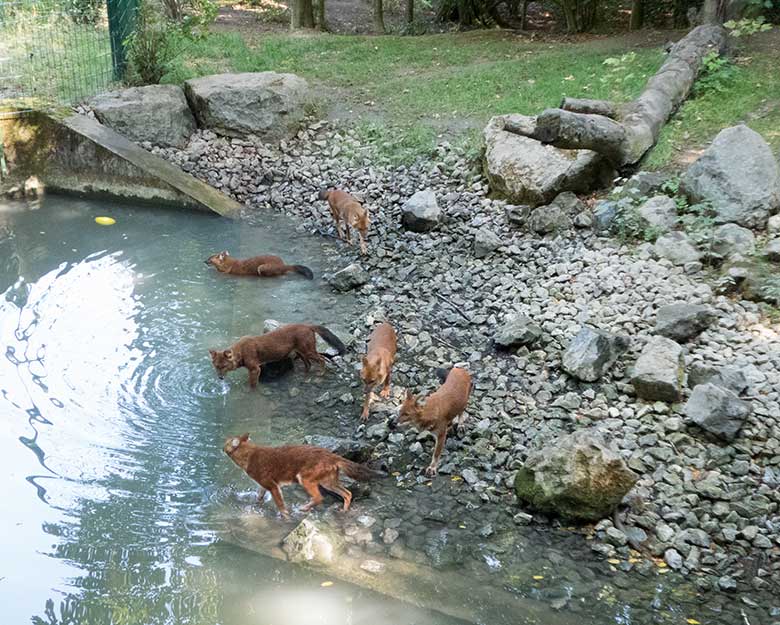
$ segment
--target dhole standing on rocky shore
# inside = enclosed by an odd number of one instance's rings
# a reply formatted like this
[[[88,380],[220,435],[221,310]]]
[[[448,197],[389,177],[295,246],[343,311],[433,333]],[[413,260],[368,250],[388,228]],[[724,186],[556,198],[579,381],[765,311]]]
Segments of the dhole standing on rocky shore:
[[[460,417],[458,425],[463,426],[463,414],[468,402],[472,385],[471,375],[462,368],[454,367],[448,373],[444,382],[437,390],[426,398],[424,404],[420,406],[418,398],[408,390],[404,401],[400,408],[398,423],[402,425],[411,422],[419,429],[433,432],[436,436],[436,443],[431,463],[425,471],[428,476],[433,476],[437,474],[439,460],[445,444],[448,430],[455,417]]]
[[[364,255],[368,252],[366,243],[369,224],[369,217],[367,209],[352,195],[344,191],[330,188],[321,190],[318,195],[319,199],[327,201],[335,224],[338,237],[347,241],[351,245],[350,227],[356,228],[360,241],[360,252]],[[345,225],[345,235],[341,231],[341,220]]]
[[[363,358],[360,376],[364,384],[365,398],[363,409],[361,415],[361,420],[367,421],[374,388],[380,384],[384,384],[379,396],[387,399],[390,395],[390,386],[391,370],[395,359],[397,347],[396,333],[391,324],[384,322],[379,325],[373,330],[368,343],[366,356]]]

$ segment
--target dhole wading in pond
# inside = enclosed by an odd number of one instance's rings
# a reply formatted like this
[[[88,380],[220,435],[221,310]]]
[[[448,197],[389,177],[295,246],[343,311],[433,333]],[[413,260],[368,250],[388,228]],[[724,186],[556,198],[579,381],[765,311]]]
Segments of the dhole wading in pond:
[[[262,502],[265,490],[269,491],[280,513],[285,517],[289,516],[280,487],[294,482],[301,485],[310,496],[309,502],[302,507],[301,511],[306,512],[321,503],[323,499],[320,487],[343,498],[343,512],[348,511],[352,498],[352,493],[339,482],[340,472],[355,480],[367,480],[385,476],[365,465],[353,462],[320,447],[305,445],[297,445],[273,447],[257,445],[249,441],[249,434],[245,433],[239,437],[230,437],[225,442],[223,450],[246,474],[261,486],[260,498]]]
[[[367,421],[374,388],[380,384],[384,384],[379,396],[387,399],[390,395],[390,386],[391,370],[395,360],[397,345],[396,334],[391,324],[384,322],[375,328],[370,336],[366,355],[363,359],[360,376],[364,384],[365,398],[363,409],[361,415],[361,420]]]
[[[291,358],[299,358],[303,361],[305,369],[309,371],[312,361],[319,363],[324,371],[325,359],[316,349],[316,335],[320,336],[341,354],[347,349],[340,339],[324,326],[308,324],[288,324],[263,335],[243,337],[226,350],[209,350],[213,365],[220,379],[224,378],[225,374],[242,366],[248,369],[250,387],[254,388],[259,380],[261,369],[264,364]]]
[[[418,397],[408,390],[404,401],[400,408],[398,422],[400,426],[409,423],[414,424],[418,429],[432,431],[436,436],[436,443],[431,462],[425,472],[429,477],[437,474],[439,460],[445,444],[448,430],[453,421],[458,418],[458,429],[463,428],[464,420],[464,412],[469,399],[472,383],[470,374],[462,368],[453,367],[446,376],[443,384],[433,393],[426,398],[423,405],[420,406]]]
[[[329,188],[320,191],[318,195],[319,199],[327,201],[336,227],[338,238],[346,239],[347,243],[352,244],[350,230],[350,226],[358,232],[360,244],[360,251],[364,256],[367,252],[366,240],[368,235],[369,217],[367,209],[352,195],[339,189]],[[341,230],[341,220],[344,224],[345,235]]]
[[[291,272],[295,272],[310,280],[314,278],[312,270],[302,265],[287,265],[281,257],[273,255],[261,255],[242,260],[230,256],[229,251],[223,251],[209,257],[204,263],[213,266],[220,272],[234,275],[249,276],[272,277],[281,276]]]

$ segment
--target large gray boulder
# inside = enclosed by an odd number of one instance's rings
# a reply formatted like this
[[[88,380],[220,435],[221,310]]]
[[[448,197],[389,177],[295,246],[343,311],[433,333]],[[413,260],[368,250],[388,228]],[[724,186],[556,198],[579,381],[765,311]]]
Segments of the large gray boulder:
[[[735,255],[746,256],[752,254],[755,249],[755,238],[751,230],[745,228],[733,223],[729,223],[720,226],[714,230],[711,242],[711,251],[721,257],[727,258]]]
[[[769,216],[780,209],[780,169],[770,147],[759,134],[744,125],[738,125],[721,131],[707,150],[689,167],[682,180],[682,189],[692,202],[710,201],[716,212],[716,218],[720,223],[733,222],[752,228],[764,228]]]
[[[252,134],[269,141],[277,141],[296,131],[305,114],[305,108],[311,98],[307,81],[293,74],[281,74],[273,72],[220,74],[185,81],[185,94],[200,126],[211,129],[222,135],[237,137]]]
[[[646,344],[634,366],[631,382],[638,397],[650,401],[657,401],[674,402],[679,401],[681,397],[684,375],[684,352],[682,347],[674,341],[662,336],[654,336]]]
[[[178,147],[185,146],[190,136],[196,129],[195,120],[180,87],[175,85],[150,85],[119,90],[97,95],[88,102],[98,121],[131,140],[137,142],[149,142],[156,145]]]
[[[685,415],[701,428],[720,438],[733,441],[751,411],[751,404],[740,399],[730,390],[711,383],[705,383],[695,387],[684,408]]]
[[[483,133],[485,143],[484,170],[492,191],[517,204],[539,205],[552,201],[560,192],[569,191],[584,193],[608,183],[614,177],[614,172],[605,159],[595,152],[587,150],[563,150],[517,134],[507,132],[503,128],[506,121],[527,126],[530,130],[535,124],[535,118],[512,114],[492,118]]]
[[[402,208],[402,224],[405,229],[417,232],[425,232],[434,229],[439,223],[441,216],[441,210],[438,204],[435,193],[429,189],[414,193],[405,203]]]
[[[333,273],[324,275],[323,278],[335,289],[342,292],[346,292],[357,288],[365,284],[370,279],[368,274],[358,263],[353,263]]]
[[[658,238],[654,245],[654,253],[660,258],[667,259],[675,265],[684,265],[691,262],[699,261],[701,254],[691,240],[685,233],[677,231],[673,231]]]
[[[515,488],[518,498],[534,509],[547,514],[555,514],[569,519],[595,521],[610,515],[636,482],[639,477],[627,467],[622,457],[597,434],[586,430],[579,430],[556,441],[529,455],[522,468],[518,470],[515,479]]]
[[[510,314],[498,329],[494,338],[494,342],[498,345],[505,348],[524,345],[530,345],[534,343],[541,337],[542,329],[536,324],[526,315],[519,313],[514,314]]]
[[[708,306],[680,302],[660,307],[656,319],[655,333],[679,342],[684,342],[696,336],[712,324],[716,317],[714,311]]]
[[[282,540],[282,548],[291,562],[314,562],[322,564],[332,564],[343,548],[343,541],[337,533],[326,527],[324,523],[309,519],[305,519]]]
[[[571,375],[581,380],[591,382],[598,380],[615,362],[619,356],[627,350],[630,342],[627,337],[613,334],[584,325],[568,346],[562,357],[562,368]]]
[[[749,382],[744,372],[743,368],[735,365],[729,365],[717,367],[700,363],[694,363],[689,367],[687,382],[689,388],[694,388],[699,385],[710,383],[729,390],[740,396],[749,386]]]
[[[474,238],[473,248],[474,250],[474,256],[477,258],[484,258],[503,245],[503,242],[499,236],[494,232],[484,227],[477,229]]]
[[[677,222],[677,207],[675,201],[671,198],[665,195],[659,195],[649,199],[640,206],[638,210],[640,216],[646,226],[654,228],[662,232],[668,231],[674,228]]]

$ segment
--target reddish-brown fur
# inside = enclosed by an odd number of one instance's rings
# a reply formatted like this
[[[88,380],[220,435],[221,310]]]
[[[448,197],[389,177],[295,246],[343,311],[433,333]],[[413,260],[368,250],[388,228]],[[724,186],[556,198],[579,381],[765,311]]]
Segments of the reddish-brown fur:
[[[419,429],[432,431],[437,438],[432,460],[426,471],[427,475],[432,476],[437,473],[438,465],[446,440],[447,432],[451,424],[456,417],[460,417],[458,426],[463,427],[464,418],[463,413],[467,405],[472,385],[470,374],[463,369],[455,367],[450,371],[442,385],[433,393],[427,397],[423,405],[419,405],[418,398],[409,390],[399,412],[399,424],[412,423]]]
[[[364,383],[365,395],[365,400],[361,417],[363,421],[368,419],[373,390],[378,384],[384,384],[380,395],[386,399],[390,394],[390,386],[391,370],[395,360],[397,345],[396,334],[392,326],[385,321],[374,329],[369,340],[366,356],[362,360],[361,378]]]
[[[345,345],[331,332],[322,326],[307,324],[289,324],[260,336],[248,336],[242,338],[225,351],[209,350],[213,365],[221,380],[227,372],[246,366],[249,372],[249,383],[252,388],[256,386],[263,364],[282,360],[291,357],[299,357],[308,371],[312,361],[320,363],[324,370],[325,358],[316,351],[316,334],[318,334],[327,342],[341,353],[345,352]]]
[[[209,257],[205,262],[213,266],[220,272],[234,275],[249,276],[272,277],[280,276],[292,272],[298,273],[309,279],[313,279],[313,273],[309,268],[302,265],[287,265],[281,257],[273,255],[261,255],[242,260],[232,257],[226,250]]]
[[[336,189],[324,189],[319,194],[319,200],[327,200],[335,224],[338,237],[345,240],[351,245],[350,227],[355,228],[359,236],[361,254],[366,254],[367,250],[366,242],[368,234],[369,220],[368,212],[356,198],[347,192]],[[341,224],[342,219],[345,225],[345,236],[341,232]]]
[[[339,482],[340,471],[353,479],[366,480],[382,475],[365,466],[348,460],[323,448],[305,445],[272,447],[257,445],[249,441],[249,433],[238,437],[230,437],[226,441],[222,450],[256,482],[261,486],[260,499],[263,500],[263,489],[270,491],[276,506],[283,515],[289,515],[281,491],[282,486],[296,482],[304,488],[311,498],[300,510],[307,511],[322,502],[321,487],[342,497],[344,511],[348,511],[352,497],[352,493]]]

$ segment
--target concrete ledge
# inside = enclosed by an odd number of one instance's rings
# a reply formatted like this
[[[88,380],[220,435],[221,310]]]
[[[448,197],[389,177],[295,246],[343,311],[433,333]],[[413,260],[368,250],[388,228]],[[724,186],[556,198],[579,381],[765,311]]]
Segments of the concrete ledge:
[[[104,196],[130,200],[159,203],[212,212],[228,217],[237,217],[242,209],[239,203],[166,161],[148,152],[95,120],[85,116],[32,111],[12,116],[0,116],[0,134],[9,174],[0,181],[0,194],[7,193],[12,187],[23,188],[28,179],[37,179],[43,191],[50,190],[92,196]]]

